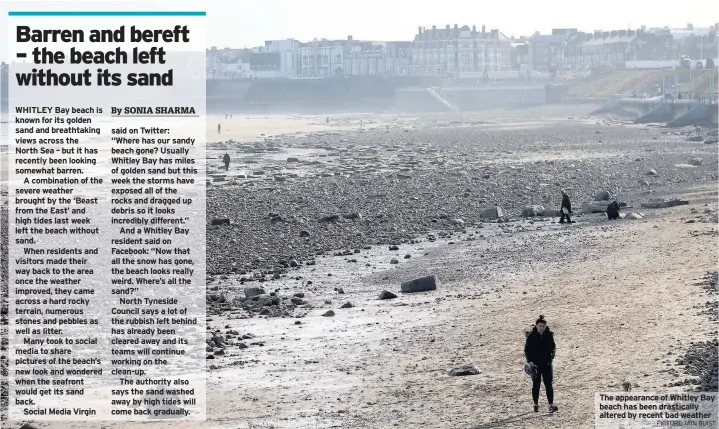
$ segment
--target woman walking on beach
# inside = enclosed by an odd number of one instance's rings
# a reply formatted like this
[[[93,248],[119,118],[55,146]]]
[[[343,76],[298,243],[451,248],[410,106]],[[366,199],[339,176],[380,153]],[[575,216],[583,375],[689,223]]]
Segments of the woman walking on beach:
[[[538,402],[541,382],[544,381],[545,390],[549,406],[547,410],[551,413],[555,412],[559,409],[553,404],[553,397],[554,395],[552,381],[553,377],[552,364],[556,347],[552,333],[548,327],[543,315],[540,315],[536,321],[534,327],[527,337],[524,351],[527,363],[532,369],[532,395],[534,406],[534,411],[538,413],[539,407]]]
[[[223,157],[223,161],[226,171],[228,171],[229,170],[230,158],[229,154],[225,153]]]

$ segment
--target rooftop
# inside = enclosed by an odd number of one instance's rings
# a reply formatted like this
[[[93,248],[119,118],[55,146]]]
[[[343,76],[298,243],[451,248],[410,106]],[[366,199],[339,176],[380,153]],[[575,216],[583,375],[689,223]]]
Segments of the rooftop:
[[[533,42],[558,43],[560,43],[569,40],[570,36],[568,35],[543,35],[534,35],[529,39]]]
[[[584,47],[597,46],[606,44],[627,43],[632,43],[636,38],[636,34],[629,35],[621,35],[605,37],[600,36],[578,42],[578,46]]]
[[[447,40],[451,40],[461,38],[474,38],[502,40],[510,40],[497,29],[486,31],[484,26],[478,31],[475,24],[471,28],[467,25],[460,26],[456,24],[452,27],[448,25],[443,29],[434,27],[430,29],[419,27],[418,32],[414,39],[416,41]]]
[[[710,35],[714,30],[713,28],[696,28],[694,29],[671,29],[670,31],[674,39],[681,39],[692,36],[692,35],[702,37]]]

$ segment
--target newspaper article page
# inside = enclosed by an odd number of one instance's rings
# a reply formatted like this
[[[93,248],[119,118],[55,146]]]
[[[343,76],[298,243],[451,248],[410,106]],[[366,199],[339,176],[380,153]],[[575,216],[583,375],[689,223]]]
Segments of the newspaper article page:
[[[27,60],[10,65],[8,88],[8,272],[8,362],[9,418],[70,421],[87,420],[205,419],[205,145],[204,12],[87,12],[9,11],[8,24],[10,56]]]
[[[645,0],[485,2],[278,0],[7,0],[0,6],[0,181],[0,427],[14,429],[604,429],[715,428],[719,425],[719,1],[689,0],[674,4]]]

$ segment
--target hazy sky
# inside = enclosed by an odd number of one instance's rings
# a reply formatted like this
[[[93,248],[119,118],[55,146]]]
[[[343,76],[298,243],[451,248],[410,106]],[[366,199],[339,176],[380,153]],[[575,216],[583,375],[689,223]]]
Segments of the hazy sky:
[[[265,40],[293,38],[306,42],[314,38],[343,39],[350,35],[359,40],[411,40],[419,26],[444,28],[448,24],[487,26],[487,30],[497,28],[508,36],[532,35],[536,30],[546,34],[553,28],[577,28],[581,31],[606,30],[661,26],[684,27],[688,22],[700,27],[712,25],[719,21],[719,0],[685,0],[669,3],[653,0],[547,0],[541,1],[527,0],[492,1],[486,0],[449,0],[441,1],[407,0],[205,0],[161,2],[147,1],[125,1],[121,3],[106,1],[81,2],[53,1],[40,3],[25,1],[11,3],[0,0],[0,30],[7,28],[7,10],[53,9],[58,10],[123,10],[143,8],[177,10],[205,10],[207,14],[207,46],[251,47],[263,44]],[[0,58],[6,59],[6,43],[0,43]]]
[[[351,34],[355,39],[374,40],[411,40],[419,26],[444,28],[448,24],[487,26],[487,30],[497,28],[508,36],[532,35],[536,30],[545,33],[554,28],[577,28],[581,31],[606,30],[661,26],[683,27],[688,23],[698,26],[709,26],[719,22],[719,0],[686,0],[668,3],[655,0],[606,0],[598,1],[576,0],[513,0],[501,1],[479,0],[450,0],[442,1],[410,0],[238,0],[231,2],[209,0],[206,4],[208,15],[208,43],[219,46],[252,46],[263,44],[264,40],[292,38],[305,42],[314,38],[342,39]]]

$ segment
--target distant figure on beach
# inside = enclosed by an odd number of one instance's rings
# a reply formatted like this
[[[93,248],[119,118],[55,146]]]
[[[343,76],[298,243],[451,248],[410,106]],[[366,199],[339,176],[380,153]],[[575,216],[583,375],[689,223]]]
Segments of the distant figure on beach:
[[[532,369],[532,395],[534,407],[534,412],[539,412],[539,406],[538,404],[540,389],[542,381],[544,382],[545,390],[548,403],[548,409],[549,413],[555,413],[559,408],[553,404],[553,399],[554,395],[552,382],[553,378],[552,362],[555,355],[556,345],[552,333],[549,329],[543,315],[540,315],[536,321],[534,327],[527,337],[525,344],[524,352],[527,363]]]
[[[228,114],[226,113],[225,115],[225,119],[228,119]]]
[[[218,124],[217,127],[217,131],[219,135],[221,132],[221,124]]]
[[[233,115],[231,114],[230,113],[229,118],[232,119]]]
[[[230,158],[229,154],[225,153],[223,157],[223,162],[225,166],[225,170],[228,171],[230,162]]]
[[[570,216],[572,212],[570,199],[565,190],[561,190],[562,197],[562,201],[560,210],[561,214],[559,223],[561,224],[565,223],[565,217],[568,223],[572,223]]]
[[[616,220],[620,218],[619,213],[620,207],[619,203],[615,200],[611,202],[607,208],[607,215],[609,220]]]
[[[329,117],[326,117],[326,122],[328,125],[329,121]]]

